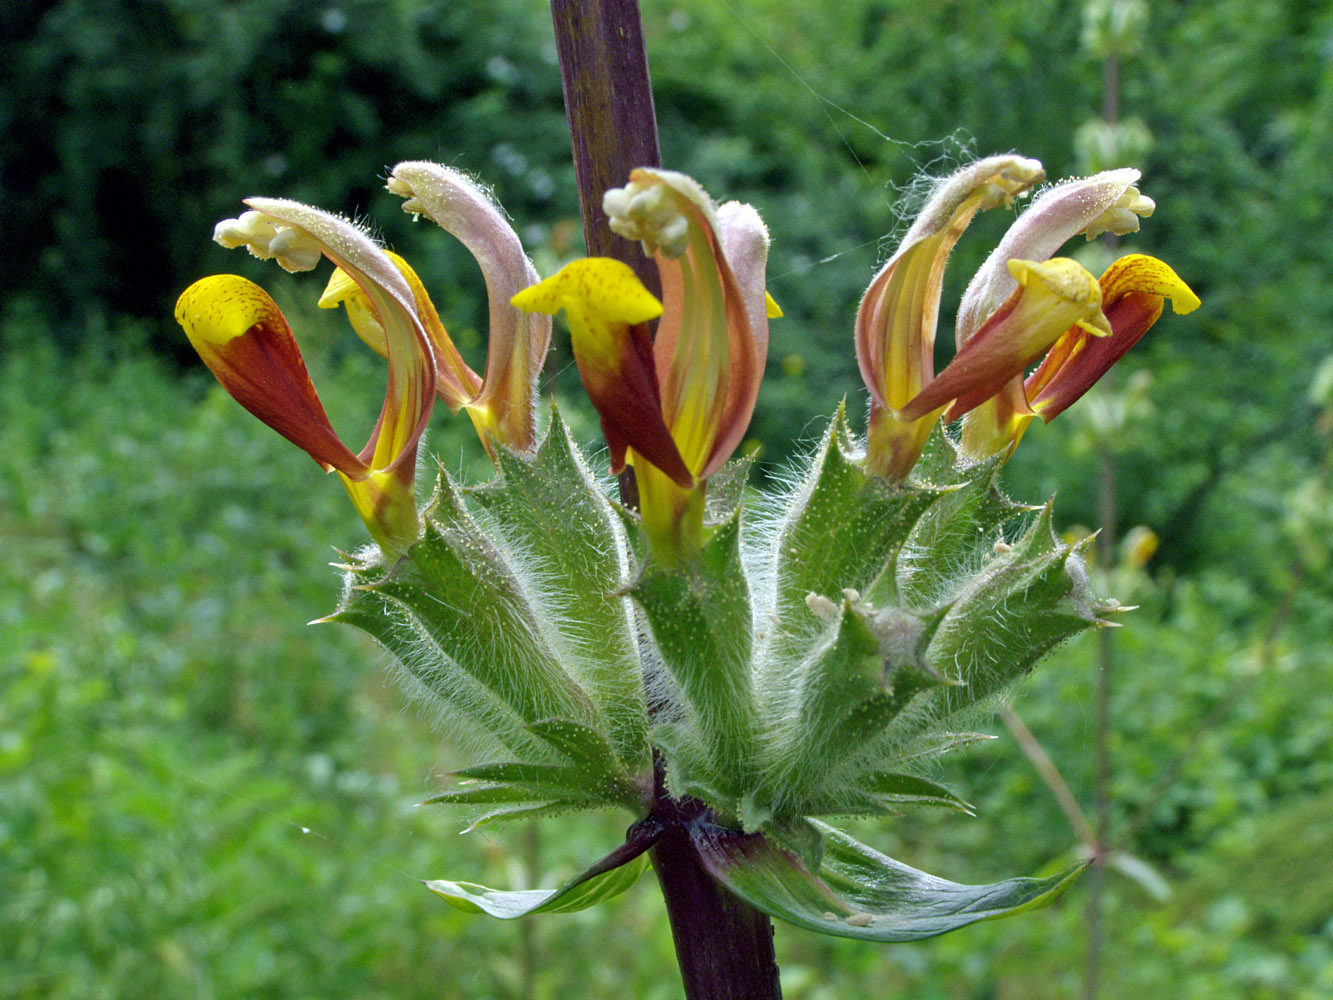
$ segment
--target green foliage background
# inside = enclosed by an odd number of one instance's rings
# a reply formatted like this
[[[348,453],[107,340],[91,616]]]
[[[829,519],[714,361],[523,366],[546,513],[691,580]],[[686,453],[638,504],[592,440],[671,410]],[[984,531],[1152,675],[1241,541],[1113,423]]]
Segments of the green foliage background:
[[[333,608],[336,582],[324,558],[363,535],[340,490],[200,375],[168,317],[176,292],[201,274],[232,268],[262,279],[288,308],[335,421],[352,439],[372,424],[383,375],[310,305],[319,290],[212,246],[211,227],[250,194],[287,195],[368,219],[419,267],[450,330],[479,364],[484,311],[474,266],[437,231],[410,223],[378,185],[398,159],[440,158],[490,181],[543,267],[579,251],[576,206],[548,13],[538,0],[310,4],[279,0],[71,0],[8,5],[0,38],[0,539],[0,997],[673,997],[679,992],[664,918],[651,883],[590,912],[503,925],[449,910],[414,880],[446,875],[496,884],[555,883],[620,839],[628,815],[461,837],[447,811],[415,810],[452,763],[452,749],[386,685],[374,651],[351,631],[302,625]],[[1143,186],[1160,207],[1133,244],[1168,259],[1205,300],[1188,320],[1165,319],[1122,367],[1152,374],[1145,410],[1116,439],[1121,525],[1149,525],[1164,543],[1148,568],[1113,567],[1112,594],[1142,607],[1117,634],[1112,837],[1164,876],[1173,895],[1158,902],[1127,878],[1110,881],[1106,996],[1314,998],[1333,994],[1331,676],[1326,398],[1307,392],[1329,348],[1333,123],[1333,9],[1326,3],[1155,4],[1145,47],[1122,66],[1123,106],[1153,133]],[[1079,51],[1081,4],[1066,0],[916,3],[899,0],[644,0],[665,163],[695,175],[716,197],[754,201],[773,228],[772,291],[784,308],[753,433],[769,471],[784,464],[843,395],[862,405],[849,339],[854,304],[905,212],[918,171],[941,172],[966,153],[1019,149],[1059,176],[1076,170],[1073,133],[1099,107],[1100,67]],[[1051,910],[921,944],[883,948],[777,930],[787,996],[1050,997],[1076,995],[1084,958],[1083,888]],[[1076,838],[998,719],[996,739],[941,775],[978,806],[978,820],[922,813],[861,835],[908,863],[979,881],[1060,864]],[[1016,707],[1088,806],[1096,640],[1059,650],[1026,687]],[[1094,525],[1096,463],[1087,416],[1073,412],[1027,438],[1007,473],[1015,496],[1058,494],[1061,523]],[[960,246],[946,283],[946,311],[1007,220],[992,212]],[[549,368],[551,390],[586,441],[596,433],[559,347]],[[431,448],[451,469],[478,467],[469,431],[439,416]]]

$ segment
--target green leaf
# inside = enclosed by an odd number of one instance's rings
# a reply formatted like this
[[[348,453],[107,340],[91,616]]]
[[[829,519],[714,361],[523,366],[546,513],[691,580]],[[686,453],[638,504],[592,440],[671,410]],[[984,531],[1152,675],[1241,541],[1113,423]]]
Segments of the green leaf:
[[[804,807],[810,815],[881,815],[899,813],[903,806],[934,806],[954,809],[974,816],[973,806],[942,785],[919,776],[890,772],[869,772],[849,779],[850,787],[822,790],[808,799]]]
[[[929,607],[937,603],[961,567],[975,564],[975,552],[988,548],[999,537],[1001,525],[1029,508],[1011,502],[994,487],[1003,463],[999,458],[965,468],[947,434],[937,428],[921,461],[914,470],[912,481],[919,488],[939,490],[940,500],[920,518],[900,554],[891,579],[888,573],[869,588],[867,597],[876,604],[897,600],[910,607]]]
[[[775,809],[785,815],[812,812],[806,804],[830,775],[856,760],[861,751],[922,691],[943,681],[925,667],[919,646],[926,624],[908,613],[892,611],[866,612],[843,600],[837,630],[831,640],[792,672],[796,711],[779,714],[766,722],[772,735],[772,766],[768,769]]]
[[[618,777],[621,773],[613,750],[607,739],[597,730],[570,719],[544,719],[527,726],[529,731],[557,750],[568,759],[586,771],[594,774],[600,779]]]
[[[926,654],[928,661],[955,670],[959,685],[932,693],[934,725],[984,703],[1025,675],[1042,655],[1064,640],[1099,623],[1096,613],[1100,608],[1089,589],[1083,566],[1075,551],[1054,539],[1048,504],[1020,542],[991,561],[959,592],[936,630]]]
[[[441,880],[426,881],[425,885],[456,908],[470,912],[483,912],[500,919],[511,919],[540,912],[571,912],[584,909],[620,894],[634,884],[648,866],[647,852],[661,835],[661,827],[652,822],[643,822],[632,828],[627,842],[555,890],[496,890],[472,883]]]
[[[691,825],[691,838],[709,872],[737,895],[772,916],[823,934],[888,942],[910,941],[939,935],[982,920],[1006,916],[1045,905],[1060,895],[1087,865],[1081,863],[1047,879],[1018,878],[985,885],[966,885],[942,880],[891,859],[826,824],[811,821],[824,838],[824,849],[817,876],[793,854],[760,835],[745,834],[702,823]]]
[[[617,513],[594,481],[557,411],[553,413],[550,429],[533,457],[499,449],[496,457],[501,476],[467,493],[490,517],[487,533],[504,539],[507,549],[521,555],[522,569],[538,579],[530,589],[540,598],[536,610],[543,632],[565,668],[597,702],[619,759],[632,771],[648,769],[647,722],[632,605],[621,591],[631,572],[628,543]]]
[[[720,525],[735,515],[743,499],[753,461],[750,456],[743,456],[727,463],[707,480],[705,519],[706,525]]]
[[[423,643],[421,635],[406,622],[400,605],[364,588],[351,590],[341,609],[327,619],[360,628],[391,654],[391,662],[408,693],[426,703],[446,722],[451,733],[466,741],[470,731],[498,743],[516,758],[532,759],[546,755],[543,743],[528,732],[521,717],[492,690],[437,648]]]
[[[776,580],[774,614],[781,630],[773,636],[771,661],[774,672],[782,673],[784,664],[807,650],[811,641],[823,631],[822,624],[806,603],[810,593],[839,602],[847,589],[863,591],[895,563],[898,553],[922,515],[943,494],[943,490],[894,487],[876,477],[868,476],[849,455],[850,444],[844,414],[840,407],[824,436],[805,485],[798,490],[785,517],[777,545]]]
[[[750,669],[753,626],[748,582],[741,562],[739,514],[719,527],[695,558],[670,567],[650,561],[631,591],[643,609],[664,665],[679,686],[701,741],[711,750],[712,782],[732,790],[743,784],[753,764],[755,714]]]
[[[532,804],[548,804],[558,799],[572,804],[584,802],[581,792],[576,791],[573,798],[565,798],[572,789],[555,785],[538,786],[534,784],[518,783],[475,783],[469,782],[426,799],[421,804],[480,805],[503,803]]]
[[[526,822],[562,815],[572,812],[597,807],[602,803],[592,803],[585,800],[558,800],[543,801],[526,800],[503,805],[499,808],[489,811],[478,817],[461,832],[466,834],[488,824],[522,820]]]
[[[408,617],[407,627],[428,638],[435,648],[431,652],[466,672],[528,724],[551,716],[595,720],[599,714],[577,682],[565,671],[530,594],[503,551],[473,520],[450,479],[441,471],[435,498],[426,513],[424,536],[385,579],[364,584],[367,589],[398,604]]]
[[[546,719],[528,726],[529,731],[557,750],[572,763],[574,771],[581,776],[582,787],[589,789],[599,798],[636,808],[642,797],[642,791],[635,782],[634,777],[621,763],[607,738],[599,731],[569,719]]]

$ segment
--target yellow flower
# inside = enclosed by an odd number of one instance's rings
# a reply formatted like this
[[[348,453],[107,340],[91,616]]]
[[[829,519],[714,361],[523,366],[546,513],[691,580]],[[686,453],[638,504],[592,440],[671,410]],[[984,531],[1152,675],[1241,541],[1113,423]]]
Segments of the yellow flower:
[[[179,298],[174,315],[203,360],[224,387],[248,410],[308,453],[327,471],[337,471],[357,510],[386,555],[398,556],[417,538],[420,528],[413,492],[417,444],[428,420],[436,386],[436,368],[407,282],[392,261],[356,226],[331,214],[292,202],[273,199],[250,199],[251,212],[218,225],[214,238],[225,246],[248,246],[257,257],[274,258],[288,270],[310,270],[326,255],[364,291],[367,312],[379,327],[389,365],[388,387],[379,421],[362,451],[354,455],[335,435],[309,377],[290,328],[271,296],[247,279],[233,275],[216,275],[193,283]]]
[[[947,254],[977,210],[1008,200],[1042,177],[1039,164],[1013,157],[981,160],[941,182],[897,252],[872,283],[863,300],[856,327],[857,355],[872,399],[866,463],[871,472],[895,481],[909,473],[937,419],[962,420],[962,448],[975,459],[1013,450],[1034,414],[1050,419],[1088,389],[1160,316],[1163,297],[1171,297],[1178,312],[1189,312],[1199,301],[1167,265],[1148,257],[1130,256],[1113,265],[1100,282],[1072,259],[1051,257],[1072,236],[1133,232],[1155,206],[1134,187],[1140,173],[1131,169],[1114,170],[1057,185],[1041,195],[1017,220],[969,284],[960,303],[956,326],[957,354],[936,378],[933,363],[934,329],[939,306],[940,278]],[[1045,355],[1047,359],[1024,387],[1024,372]]]
[[[337,267],[318,303],[324,308],[343,306],[357,335],[388,361],[389,375],[384,406],[366,447],[354,455],[333,432],[286,321],[268,294],[245,278],[223,274],[198,281],[181,295],[175,314],[198,353],[222,384],[247,409],[310,454],[328,471],[337,471],[363,520],[387,556],[401,555],[420,534],[414,492],[416,452],[437,394],[454,413],[465,408],[489,451],[497,444],[520,451],[535,448],[535,387],[549,345],[550,319],[517,311],[508,299],[538,277],[501,212],[478,186],[451,168],[417,162],[401,164],[391,173],[388,188],[406,198],[405,211],[430,217],[460,240],[479,262],[490,298],[489,351],[484,379],[470,369],[454,346],[415,271],[401,258],[382,249],[354,224],[318,209],[279,199],[248,199],[251,210],[216,227],[214,239],[227,248],[244,246],[262,259],[274,259],[288,271],[308,271],[327,256]]]
[[[860,370],[871,396],[866,462],[872,473],[895,480],[904,478],[915,463],[940,412],[926,412],[908,419],[899,412],[934,379],[934,346],[944,268],[954,245],[979,211],[1007,204],[1045,177],[1040,162],[1015,156],[999,156],[978,160],[938,183],[893,255],[878,272],[863,297],[856,317],[855,344]]]
[[[756,401],[767,352],[768,319],[781,313],[763,289],[768,233],[754,208],[733,202],[717,208],[693,179],[666,170],[635,169],[626,187],[608,191],[603,204],[614,232],[639,241],[656,263],[664,295],[660,305],[626,266],[604,259],[581,260],[512,299],[517,307],[551,313],[563,308],[569,320],[574,352],[584,384],[600,415],[616,473],[628,462],[634,467],[643,521],[659,558],[669,561],[694,552],[702,542],[705,481],[730,457],[743,438]],[[645,324],[658,318],[655,338]]]

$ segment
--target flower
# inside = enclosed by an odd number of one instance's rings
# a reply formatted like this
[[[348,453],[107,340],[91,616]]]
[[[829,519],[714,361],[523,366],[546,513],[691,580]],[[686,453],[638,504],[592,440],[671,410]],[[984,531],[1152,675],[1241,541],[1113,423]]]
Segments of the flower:
[[[1166,263],[1146,255],[1130,254],[1119,259],[1108,267],[1097,284],[1105,330],[1073,325],[1056,339],[1038,368],[1022,382],[1010,381],[985,408],[971,409],[978,393],[955,401],[948,415],[964,414],[963,448],[980,457],[1013,450],[1035,415],[1048,423],[1089,390],[1146,332],[1162,314],[1165,299],[1171,299],[1174,313],[1187,314],[1200,306],[1200,299]],[[1021,373],[1036,357],[1035,353],[1029,361],[1011,370]]]
[[[423,161],[407,161],[394,168],[385,187],[404,198],[403,211],[428,217],[460,241],[477,261],[487,289],[489,313],[487,358],[484,376],[476,393],[463,404],[488,446],[493,440],[513,450],[530,451],[535,447],[535,415],[537,382],[549,348],[551,325],[549,317],[521,312],[509,303],[514,293],[538,280],[538,273],[522,249],[521,242],[492,198],[465,175],[451,168]],[[467,370],[446,336],[431,339],[438,356],[446,359],[449,370]]]
[[[1160,317],[1166,299],[1171,299],[1173,312],[1182,315],[1192,312],[1201,304],[1199,298],[1169,266],[1159,260],[1145,255],[1131,254],[1121,258],[1108,267],[1100,279],[1103,309],[1112,331],[1110,336],[1089,341],[1079,329],[1071,329],[1054,346],[1041,365],[1024,383],[1025,396],[1034,413],[1048,423],[1084,394],[1135,344]]]
[[[968,188],[996,168],[984,159],[943,182],[895,255],[867,291],[857,323],[857,353],[872,399],[866,462],[871,471],[890,479],[904,479],[919,455],[927,433],[938,419],[963,419],[962,446],[965,453],[979,459],[1012,450],[1035,414],[1050,420],[1081,395],[1160,317],[1164,298],[1171,298],[1176,312],[1191,312],[1199,300],[1165,263],[1138,254],[1120,259],[1099,281],[1074,260],[1051,255],[1079,232],[1091,239],[1107,231],[1121,235],[1138,230],[1140,216],[1150,215],[1155,205],[1133,186],[1140,174],[1133,169],[1114,170],[1057,185],[1042,194],[1014,224],[970,282],[961,300],[956,325],[957,355],[937,377],[933,377],[933,335],[944,257],[973,213],[963,210],[985,196]],[[1039,171],[1009,165],[1010,179],[1039,178]],[[1045,355],[1046,360],[1024,384],[1024,372]],[[923,260],[926,252],[934,252],[929,272]],[[947,224],[942,213],[957,204]]]
[[[1140,171],[1124,167],[1061,183],[1044,192],[1013,224],[964,291],[955,330],[959,354],[1015,290],[1017,284],[1007,265],[1014,257],[1045,261],[1071,238],[1081,234],[1089,241],[1106,232],[1122,236],[1139,231],[1141,217],[1151,217],[1156,204],[1137,189]],[[1022,387],[1024,364],[1013,368],[1002,389],[984,401],[956,402],[945,415],[949,421],[963,417],[961,442],[964,453],[978,459],[1013,451],[1030,419]],[[1112,329],[1104,314],[1091,324],[1105,334]],[[1054,345],[1065,333],[1048,328],[1043,333]],[[1085,269],[1083,281],[1091,284],[1095,280]]]
[[[520,309],[549,313],[565,309],[580,375],[600,415],[615,473],[628,464],[634,467],[643,522],[659,558],[670,561],[697,550],[703,539],[703,504],[706,480],[726,462],[742,439],[754,409],[767,352],[768,319],[780,314],[764,289],[768,233],[754,208],[733,202],[717,208],[694,180],[668,170],[636,169],[627,186],[607,192],[603,203],[613,231],[641,243],[657,265],[663,291],[660,304],[624,264],[600,257],[577,261],[512,299]],[[658,319],[655,337],[651,337],[646,323]]]
[[[856,317],[855,342],[859,368],[872,397],[866,457],[872,473],[895,480],[904,478],[915,463],[940,413],[931,411],[907,420],[899,411],[931,382],[934,376],[934,344],[944,267],[955,244],[978,211],[1008,204],[1045,177],[1040,162],[1016,156],[996,156],[976,161],[938,183],[892,257],[881,267],[863,297]]]
[[[431,217],[460,239],[479,261],[491,296],[491,340],[485,379],[478,377],[460,357],[415,271],[401,258],[382,249],[356,225],[322,210],[280,199],[248,198],[249,212],[218,224],[213,238],[226,248],[245,246],[257,257],[275,260],[288,271],[309,271],[327,256],[337,267],[318,303],[327,308],[343,306],[356,333],[388,361],[388,382],[381,414],[364,449],[355,454],[336,436],[311,382],[289,325],[270,296],[255,284],[237,275],[217,275],[195,282],[178,299],[175,316],[206,365],[241,405],[313,457],[327,471],[337,471],[362,519],[387,556],[400,556],[420,535],[420,521],[414,494],[416,454],[437,394],[453,412],[466,408],[489,450],[493,442],[522,451],[534,448],[535,383],[549,342],[550,320],[521,314],[507,303],[510,294],[536,277],[513,232],[489,198],[459,172],[429,164],[406,163],[394,170],[388,188],[408,198],[404,209]]]
[[[902,416],[911,419],[951,404],[950,416],[958,416],[992,400],[1071,328],[1096,337],[1108,336],[1112,331],[1102,311],[1102,292],[1097,280],[1081,265],[1069,258],[1052,258],[1042,262],[1012,259],[1005,266],[1018,286],[969,339],[939,377],[901,409]]]

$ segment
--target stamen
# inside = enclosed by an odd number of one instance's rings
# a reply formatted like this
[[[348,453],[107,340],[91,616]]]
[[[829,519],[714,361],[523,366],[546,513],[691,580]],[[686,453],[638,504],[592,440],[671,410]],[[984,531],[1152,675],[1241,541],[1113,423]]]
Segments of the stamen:
[[[423,205],[415,195],[415,191],[410,182],[396,175],[390,175],[385,185],[386,190],[405,199],[401,209],[412,216],[415,223],[425,212]]]
[[[1083,231],[1089,241],[1108,231],[1116,235],[1124,235],[1138,231],[1140,227],[1139,217],[1149,218],[1155,209],[1155,202],[1150,198],[1141,194],[1137,188],[1130,185],[1117,201],[1093,221]]]
[[[1015,197],[1030,193],[1031,188],[1045,177],[1045,172],[1041,163],[1035,159],[1019,158],[999,172],[987,186],[986,194],[981,206],[981,210],[987,210],[1003,204],[1006,208],[1011,207]]]
[[[688,244],[689,220],[677,207],[665,186],[659,182],[636,180],[622,188],[612,188],[604,195],[603,206],[612,231],[628,239],[640,241],[645,253],[651,256],[658,254],[671,259],[684,255]]]
[[[283,224],[259,211],[249,210],[236,219],[222,220],[215,228],[213,239],[220,245],[229,249],[245,246],[253,256],[263,260],[273,259],[288,272],[310,271],[317,265],[322,255],[320,244],[305,231]]]

